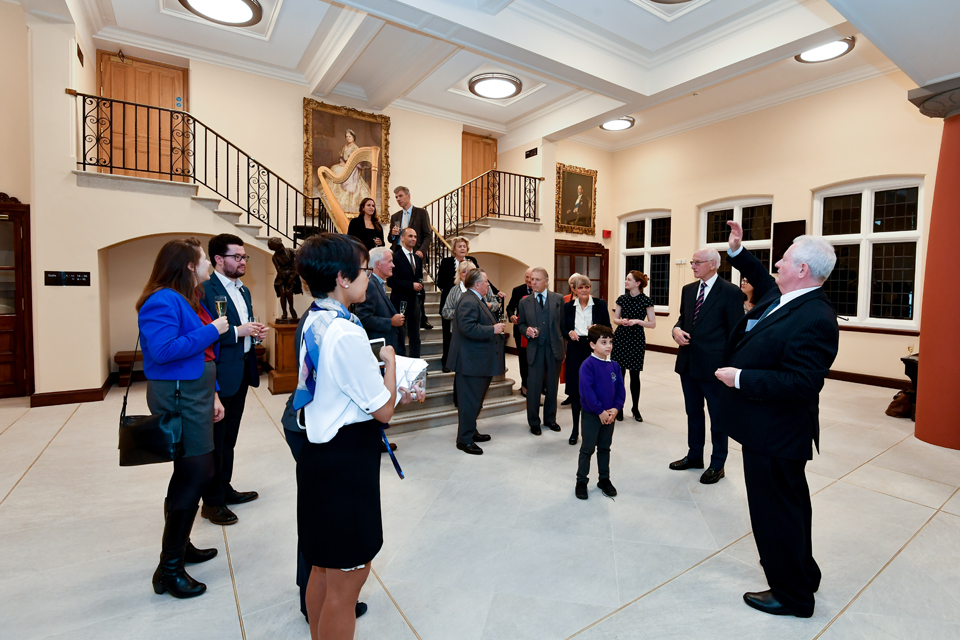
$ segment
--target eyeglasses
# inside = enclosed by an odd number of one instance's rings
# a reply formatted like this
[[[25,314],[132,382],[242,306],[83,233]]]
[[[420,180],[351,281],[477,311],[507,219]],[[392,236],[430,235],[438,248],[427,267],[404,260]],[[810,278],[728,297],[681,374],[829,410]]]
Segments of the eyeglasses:
[[[232,254],[228,254],[223,256],[225,258],[233,258],[237,261],[249,261],[251,255]]]
[[[370,267],[361,267],[361,270],[367,273],[368,276],[372,274],[374,272],[374,268]]]
[[[704,264],[708,264],[712,262],[713,261],[701,261],[691,260],[690,264],[692,265],[690,266],[698,266]]]

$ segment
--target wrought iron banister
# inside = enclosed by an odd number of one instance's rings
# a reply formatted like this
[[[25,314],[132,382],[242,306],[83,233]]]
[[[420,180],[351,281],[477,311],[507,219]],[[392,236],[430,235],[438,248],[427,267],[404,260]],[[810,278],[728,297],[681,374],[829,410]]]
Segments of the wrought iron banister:
[[[91,166],[102,172],[156,176],[175,181],[191,182],[203,185],[246,213],[246,223],[266,226],[266,235],[281,235],[295,244],[312,233],[346,231],[338,229],[328,214],[320,198],[305,194],[188,112],[77,93],[81,118],[79,166],[84,170]]]
[[[429,250],[428,263],[435,276],[440,260],[453,254],[448,239],[460,235],[463,228],[487,218],[538,221],[538,185],[542,178],[494,170],[490,170],[433,201],[425,206],[434,232],[434,238]]]

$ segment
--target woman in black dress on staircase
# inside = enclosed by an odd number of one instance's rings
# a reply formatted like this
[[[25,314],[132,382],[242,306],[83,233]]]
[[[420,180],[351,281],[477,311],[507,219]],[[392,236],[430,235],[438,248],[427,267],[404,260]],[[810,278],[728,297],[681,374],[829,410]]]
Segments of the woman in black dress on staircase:
[[[366,197],[360,202],[359,209],[360,214],[351,220],[348,226],[348,234],[360,240],[369,251],[376,247],[384,246],[383,228],[376,216],[376,204],[372,198]]]
[[[656,317],[653,301],[642,292],[648,282],[648,276],[637,270],[632,270],[627,273],[625,280],[625,294],[616,299],[615,317],[612,322],[619,327],[615,330],[613,350],[610,358],[619,364],[622,372],[630,369],[630,388],[633,405],[632,410],[634,419],[639,422],[643,421],[638,407],[640,388],[640,373],[643,369],[645,350],[645,335],[644,328],[656,328]],[[623,420],[622,410],[618,413],[617,420]]]

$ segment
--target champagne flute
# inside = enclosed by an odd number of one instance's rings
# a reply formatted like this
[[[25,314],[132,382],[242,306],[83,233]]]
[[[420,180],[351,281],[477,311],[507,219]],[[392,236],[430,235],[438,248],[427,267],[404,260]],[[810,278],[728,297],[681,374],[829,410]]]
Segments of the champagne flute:
[[[407,302],[405,301],[401,301],[399,305],[399,313],[403,315],[405,315],[405,314],[407,307]]]
[[[262,343],[262,341],[259,337],[259,333],[251,336],[253,345],[258,345]],[[251,321],[255,323],[260,323],[260,318],[256,316],[251,317]]]
[[[226,315],[227,311],[227,296],[216,296],[214,299],[216,311],[218,317],[222,317]]]

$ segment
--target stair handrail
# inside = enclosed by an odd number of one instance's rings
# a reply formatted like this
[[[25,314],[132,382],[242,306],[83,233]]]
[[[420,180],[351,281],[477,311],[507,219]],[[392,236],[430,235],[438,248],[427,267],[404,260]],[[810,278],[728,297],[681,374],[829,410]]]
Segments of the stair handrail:
[[[306,235],[322,231],[346,233],[331,219],[320,197],[309,197],[189,112],[76,92],[81,119],[78,145],[81,149],[77,164],[84,170],[91,166],[101,170],[138,172],[191,180],[206,187],[246,213],[248,224],[255,221],[266,226],[268,236],[273,231],[291,241],[295,247]],[[140,148],[141,120],[146,128],[145,150]],[[225,168],[221,179],[219,150],[224,145]],[[198,126],[202,128],[204,157],[200,157]],[[132,106],[132,132],[127,130],[127,114]],[[128,162],[129,137],[132,133],[132,162]],[[116,120],[120,122],[119,136],[121,147],[116,146],[117,133]],[[120,105],[121,117],[115,119],[114,105]],[[152,169],[151,150],[156,156],[156,169]],[[209,158],[211,134],[213,138],[213,158]],[[120,157],[121,165],[114,162],[115,150]],[[231,154],[236,157],[231,175]],[[211,160],[213,164],[213,177],[209,176]],[[145,152],[145,167],[139,162]],[[150,141],[151,133],[156,133],[157,139]],[[246,173],[241,175],[241,159]]]

